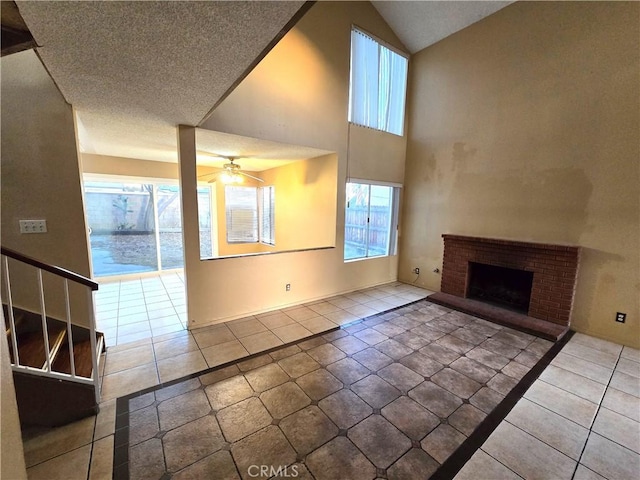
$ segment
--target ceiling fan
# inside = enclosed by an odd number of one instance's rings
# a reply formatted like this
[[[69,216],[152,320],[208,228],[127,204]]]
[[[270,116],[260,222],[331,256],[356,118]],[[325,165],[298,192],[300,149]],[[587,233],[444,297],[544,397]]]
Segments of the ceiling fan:
[[[238,183],[242,183],[242,176],[248,177],[260,182],[264,182],[264,180],[249,174],[241,171],[241,166],[234,161],[241,157],[238,157],[216,155],[217,157],[226,158],[230,162],[223,165],[221,172],[214,172],[198,176],[198,179],[212,175],[216,175],[207,183],[214,183],[219,177],[223,183],[229,184]]]

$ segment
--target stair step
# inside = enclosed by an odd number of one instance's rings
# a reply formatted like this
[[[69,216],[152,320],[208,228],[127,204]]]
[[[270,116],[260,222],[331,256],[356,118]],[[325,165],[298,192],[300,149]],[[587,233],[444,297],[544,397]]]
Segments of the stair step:
[[[91,378],[93,366],[91,352],[91,343],[90,339],[79,341],[74,341],[73,349],[76,375]],[[61,373],[71,374],[70,355],[68,341],[65,341],[58,352],[56,359],[53,364],[52,369]],[[102,339],[102,333],[96,333],[98,352],[100,351]]]
[[[23,323],[24,315],[21,311],[14,311],[14,323],[18,332],[20,332],[20,328]],[[11,330],[10,319],[6,308],[5,307],[4,315],[4,319],[6,335],[8,336],[11,334]]]
[[[17,339],[19,360],[21,365],[37,368],[46,368],[46,356],[43,337],[42,330],[37,331],[27,332],[18,335]],[[56,351],[66,336],[66,330],[62,327],[58,325],[53,325],[49,324],[47,328],[49,339],[49,346],[51,357],[54,360]],[[13,353],[11,347],[9,350],[12,364],[14,362]],[[11,342],[10,335],[9,336],[9,342]]]

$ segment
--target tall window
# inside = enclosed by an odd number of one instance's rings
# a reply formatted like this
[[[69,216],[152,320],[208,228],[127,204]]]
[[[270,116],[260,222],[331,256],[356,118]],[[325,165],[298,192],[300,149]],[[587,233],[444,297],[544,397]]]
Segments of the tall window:
[[[227,243],[254,243],[258,241],[258,219],[257,196],[257,189],[253,187],[225,186],[225,193]]]
[[[275,245],[275,198],[275,190],[274,186],[268,186],[266,187],[260,187],[260,194],[259,211],[260,219],[260,242],[270,245]]]
[[[389,255],[394,249],[396,217],[396,191],[394,187],[380,185],[357,183],[347,183],[346,190],[346,200],[344,260],[348,260]]]
[[[368,35],[359,30],[354,28],[351,37],[351,65],[350,88],[349,121],[356,124],[384,131],[398,135],[403,135],[406,88],[408,62],[407,58],[382,45]]]

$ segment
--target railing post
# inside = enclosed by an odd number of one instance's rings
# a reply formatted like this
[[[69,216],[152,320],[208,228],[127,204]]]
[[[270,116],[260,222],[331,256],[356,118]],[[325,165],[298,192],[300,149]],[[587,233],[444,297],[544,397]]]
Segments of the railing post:
[[[6,281],[7,296],[8,306],[8,314],[10,323],[12,344],[13,356],[15,365],[20,365],[19,358],[17,342],[17,336],[12,300],[12,298],[9,275],[8,258],[9,257],[3,256],[4,262],[4,266]]]
[[[70,305],[68,284],[68,280],[64,279],[65,306],[66,308],[66,319],[67,329],[68,343],[70,355],[70,362],[71,376],[74,377],[76,376],[75,367],[75,362],[73,341],[71,323],[71,318]]]
[[[43,281],[42,276],[42,270],[39,268],[37,269],[38,275],[39,293],[40,299],[42,322],[43,335],[45,351],[46,359],[46,371],[51,373],[51,366],[50,349],[45,306],[44,293]]]
[[[100,377],[98,369],[97,355],[96,328],[94,300],[93,291],[88,288],[89,316],[90,336],[92,359],[93,377],[96,402],[98,405],[100,402],[101,395],[100,388]]]

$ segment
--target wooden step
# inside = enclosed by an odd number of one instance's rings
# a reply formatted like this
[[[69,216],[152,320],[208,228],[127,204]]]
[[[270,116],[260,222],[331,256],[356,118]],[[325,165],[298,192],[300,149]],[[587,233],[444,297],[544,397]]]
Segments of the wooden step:
[[[20,332],[20,328],[24,321],[24,314],[20,311],[14,311],[14,324],[18,332]],[[11,333],[11,327],[10,320],[6,307],[4,310],[4,319],[6,335],[9,337]]]
[[[42,330],[37,330],[18,334],[17,339],[19,360],[21,365],[37,368],[46,368],[46,355]],[[49,324],[47,328],[49,339],[49,344],[50,356],[53,362],[57,351],[66,337],[66,331],[60,324]],[[14,362],[13,353],[13,348],[9,349],[12,364]],[[11,334],[8,339],[11,344]]]
[[[77,376],[91,378],[93,369],[91,349],[91,343],[90,339],[86,339],[79,341],[74,340],[73,350],[75,366],[75,372]],[[64,341],[58,353],[52,367],[53,370],[62,373],[71,374],[70,354],[68,341]],[[103,339],[103,334],[97,331],[96,336],[97,356],[101,350]]]

